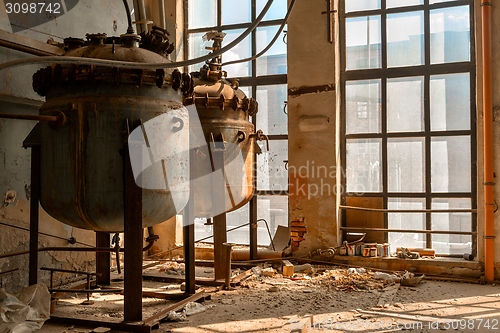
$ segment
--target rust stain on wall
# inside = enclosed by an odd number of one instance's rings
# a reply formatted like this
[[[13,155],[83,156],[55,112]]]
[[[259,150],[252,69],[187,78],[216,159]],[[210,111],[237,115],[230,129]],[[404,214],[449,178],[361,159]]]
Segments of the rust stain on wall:
[[[331,91],[335,90],[335,84],[326,84],[328,85],[307,86],[298,87],[294,88],[289,88],[288,91],[288,95],[294,97],[306,94],[325,92]]]

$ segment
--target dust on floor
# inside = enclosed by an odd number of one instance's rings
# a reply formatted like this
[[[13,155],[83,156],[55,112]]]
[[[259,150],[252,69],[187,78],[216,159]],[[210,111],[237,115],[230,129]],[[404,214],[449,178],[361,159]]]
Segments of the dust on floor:
[[[205,311],[187,317],[185,321],[175,322],[162,322],[156,333],[212,333],[275,332],[280,333],[301,332],[436,332],[443,331],[466,332],[491,332],[500,331],[500,287],[496,285],[481,285],[465,283],[430,281],[424,280],[412,287],[402,286],[394,276],[375,272],[334,267],[313,266],[311,270],[288,277],[273,273],[262,274],[266,267],[255,269],[250,277],[233,290],[228,291],[210,287],[202,287],[212,298],[203,303],[206,307]],[[93,329],[45,324],[39,332],[44,333],[89,333]],[[96,315],[108,311],[116,312],[116,308],[106,309],[106,301],[99,301],[100,295],[96,295],[93,309]],[[166,289],[166,284],[147,282],[149,288]],[[152,307],[145,307],[147,311],[154,311]]]

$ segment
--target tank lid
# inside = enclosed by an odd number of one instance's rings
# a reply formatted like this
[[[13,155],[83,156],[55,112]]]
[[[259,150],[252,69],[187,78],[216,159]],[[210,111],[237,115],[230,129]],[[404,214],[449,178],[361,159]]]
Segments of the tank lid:
[[[87,40],[93,45],[97,45],[104,44],[104,42],[107,36],[107,34],[103,33],[97,33],[91,34],[87,33],[86,36]]]
[[[199,72],[191,74],[194,78],[194,87],[193,94],[184,99],[184,105],[195,104],[198,109],[209,109],[214,108],[223,110],[227,108],[248,112],[248,115],[253,116],[258,112],[258,104],[256,100],[252,98],[248,98],[243,91],[239,89],[239,83],[237,79],[231,80],[226,79],[227,73],[222,70],[222,56],[218,55],[213,58],[202,67]],[[207,33],[203,36],[203,40],[213,40],[213,46],[205,48],[211,50],[215,53],[222,48],[222,42],[226,34],[222,32],[212,31]]]

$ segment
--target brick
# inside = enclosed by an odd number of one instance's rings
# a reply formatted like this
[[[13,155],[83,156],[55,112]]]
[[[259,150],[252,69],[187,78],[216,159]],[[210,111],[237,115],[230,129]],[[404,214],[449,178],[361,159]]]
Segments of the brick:
[[[293,230],[290,234],[291,237],[295,237],[300,235],[299,234],[298,232],[293,232]]]
[[[282,271],[283,276],[293,276],[294,272],[294,265],[287,260],[283,260]]]
[[[301,227],[305,227],[305,223],[302,221],[291,221],[290,224],[291,227],[295,227],[296,226]]]
[[[290,230],[293,231],[304,231],[305,233],[306,229],[305,227],[291,227]]]
[[[294,247],[292,246],[297,246],[298,247],[300,242],[296,241],[291,241],[291,246]]]

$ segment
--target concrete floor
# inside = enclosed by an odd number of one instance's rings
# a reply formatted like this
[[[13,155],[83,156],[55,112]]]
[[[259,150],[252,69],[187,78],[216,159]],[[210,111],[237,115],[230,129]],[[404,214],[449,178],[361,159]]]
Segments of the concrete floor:
[[[211,295],[211,299],[202,303],[208,308],[204,312],[187,317],[185,322],[162,322],[158,333],[222,333],[267,332],[288,333],[293,331],[312,332],[432,332],[443,331],[466,332],[487,332],[500,330],[500,286],[424,280],[416,287],[405,287],[373,279],[374,273],[369,271],[362,276],[348,276],[345,268],[334,267],[320,268],[313,274],[297,274],[294,279],[284,278],[279,274],[273,277],[253,276],[231,291],[220,291],[213,287],[206,287],[205,291]],[[95,304],[83,311],[88,315],[121,318],[121,301],[105,296],[96,295]],[[89,333],[92,329],[46,323],[39,332],[44,333]],[[154,312],[167,305],[166,301],[159,301],[154,307],[150,301],[144,301],[144,314]],[[145,282],[145,286],[152,290],[176,289],[170,284]],[[72,310],[75,315],[83,314],[78,306]],[[84,300],[69,296],[75,304]]]

